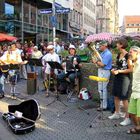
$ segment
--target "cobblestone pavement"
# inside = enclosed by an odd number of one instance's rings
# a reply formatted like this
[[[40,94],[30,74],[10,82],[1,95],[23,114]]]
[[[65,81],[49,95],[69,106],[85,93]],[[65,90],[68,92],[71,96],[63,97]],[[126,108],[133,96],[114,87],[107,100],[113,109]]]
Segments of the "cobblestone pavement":
[[[7,139],[14,140],[140,140],[140,135],[130,135],[126,134],[126,131],[133,126],[124,127],[114,124],[119,124],[119,123],[122,119],[121,120],[113,121],[108,120],[107,118],[110,114],[111,113],[107,111],[103,112],[103,118],[101,113],[96,111],[97,103],[93,101],[79,101],[75,103],[71,103],[67,102],[66,97],[66,95],[61,95],[60,97],[63,102],[68,105],[68,107],[64,106],[61,102],[57,101],[52,104],[48,106],[46,106],[48,103],[52,102],[54,98],[54,94],[51,94],[51,96],[47,98],[45,97],[45,93],[41,91],[42,87],[42,83],[40,80],[40,84],[39,87],[40,91],[37,93],[33,95],[29,95],[25,92],[27,92],[26,84],[27,85],[25,80],[22,80],[18,83],[16,91],[20,92],[21,93],[17,96],[20,97],[16,100],[13,100],[9,97],[10,87],[9,85],[6,85],[6,97],[0,100],[0,113],[7,112],[7,108],[8,104],[17,104],[24,100],[32,98],[36,99],[39,102],[41,111],[41,119],[36,122],[36,127],[35,131],[32,132],[24,135],[17,135],[13,134],[7,125],[3,120],[4,119],[0,118],[0,140],[9,140]],[[86,113],[84,110],[79,109],[79,105],[83,105],[88,108]],[[89,115],[87,113],[88,111]]]

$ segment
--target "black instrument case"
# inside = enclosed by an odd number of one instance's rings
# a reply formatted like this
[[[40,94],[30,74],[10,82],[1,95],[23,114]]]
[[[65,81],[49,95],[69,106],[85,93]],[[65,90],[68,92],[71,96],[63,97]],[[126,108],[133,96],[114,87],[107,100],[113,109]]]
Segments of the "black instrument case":
[[[15,134],[25,134],[31,132],[35,129],[35,125],[36,121],[40,118],[41,115],[38,102],[37,101],[33,99],[28,99],[30,100],[26,100],[22,102],[18,105],[9,105],[8,108],[9,113],[8,111],[8,113],[4,113],[2,116],[4,120],[8,123],[8,125]],[[23,115],[19,117],[20,116],[15,115],[15,112],[19,112]]]

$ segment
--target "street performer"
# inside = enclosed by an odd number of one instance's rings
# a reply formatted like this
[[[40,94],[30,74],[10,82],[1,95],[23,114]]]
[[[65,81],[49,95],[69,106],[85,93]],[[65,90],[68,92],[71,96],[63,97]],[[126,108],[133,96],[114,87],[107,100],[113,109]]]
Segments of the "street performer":
[[[109,81],[110,75],[110,71],[112,67],[112,54],[108,48],[108,44],[107,41],[102,41],[99,43],[99,47],[100,51],[102,51],[101,55],[102,61],[96,60],[98,61],[92,60],[92,62],[98,66],[98,77],[106,78],[109,80],[106,82],[98,82],[98,91],[100,95],[100,106],[97,110],[97,111],[101,111],[101,110],[105,111],[107,108],[107,86]]]
[[[22,61],[21,56],[18,49],[16,47],[16,42],[12,42],[9,47],[7,51],[5,52],[4,53],[0,58],[0,62],[1,68],[3,66],[4,68],[4,65],[8,65],[11,64],[15,65],[18,64],[16,65],[21,64],[25,64],[28,62],[26,61]],[[12,74],[10,73],[14,74],[15,77],[16,70],[9,70],[9,74]],[[11,77],[10,79],[13,80],[9,82],[11,82],[12,85],[13,81],[16,81],[14,80],[16,79],[12,77],[13,75]],[[2,80],[1,77],[0,80]],[[4,86],[5,85],[1,86],[4,87]],[[15,82],[14,83],[15,85]]]
[[[59,83],[64,91],[60,91],[63,92],[65,92],[65,88],[63,87],[67,87],[62,83],[70,82],[69,87],[70,85],[71,90],[72,88],[73,90],[76,83],[75,82],[77,79],[78,78],[81,76],[81,72],[80,67],[81,69],[82,65],[80,62],[81,62],[81,57],[80,59],[79,55],[76,54],[76,49],[74,45],[70,44],[68,51],[69,51],[69,55],[67,56],[65,64],[63,64],[64,70],[65,71],[63,71],[59,74],[58,75],[58,79]]]
[[[46,90],[47,88],[46,97],[48,97],[49,96],[48,87],[49,89],[48,85],[48,81],[50,81],[51,74],[52,75],[54,79],[56,74],[57,76],[58,72],[57,69],[52,69],[48,63],[47,62],[49,61],[56,62],[60,63],[60,59],[58,54],[55,53],[54,46],[52,44],[47,46],[48,53],[44,56],[42,58],[42,63],[44,67],[44,74],[45,72],[44,79],[44,83]]]

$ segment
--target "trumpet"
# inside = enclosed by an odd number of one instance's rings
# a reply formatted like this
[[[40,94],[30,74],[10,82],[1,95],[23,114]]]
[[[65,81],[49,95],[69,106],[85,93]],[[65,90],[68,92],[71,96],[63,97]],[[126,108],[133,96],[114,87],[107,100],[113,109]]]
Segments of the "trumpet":
[[[92,59],[96,61],[102,61],[102,59],[100,55],[95,46],[95,45],[94,41],[93,43],[89,43],[91,44],[87,46],[92,53]]]

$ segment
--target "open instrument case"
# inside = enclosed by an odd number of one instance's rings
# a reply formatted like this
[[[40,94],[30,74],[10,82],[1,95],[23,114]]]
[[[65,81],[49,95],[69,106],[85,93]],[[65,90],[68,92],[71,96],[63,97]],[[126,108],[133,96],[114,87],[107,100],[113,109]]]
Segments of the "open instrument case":
[[[39,105],[36,100],[32,99],[28,100],[22,102],[18,105],[9,105],[8,107],[8,111],[10,112],[2,114],[3,119],[7,122],[12,131],[16,134],[25,134],[31,132],[35,129],[35,125],[36,121],[40,118],[41,114],[40,112]]]

